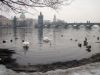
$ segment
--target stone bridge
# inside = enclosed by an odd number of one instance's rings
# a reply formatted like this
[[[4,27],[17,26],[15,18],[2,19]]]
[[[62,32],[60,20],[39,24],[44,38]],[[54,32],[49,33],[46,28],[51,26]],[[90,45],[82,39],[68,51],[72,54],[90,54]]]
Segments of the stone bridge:
[[[100,26],[100,23],[66,23],[67,27],[69,25],[75,26],[74,25],[78,26],[82,25],[92,27],[90,26],[96,25]]]

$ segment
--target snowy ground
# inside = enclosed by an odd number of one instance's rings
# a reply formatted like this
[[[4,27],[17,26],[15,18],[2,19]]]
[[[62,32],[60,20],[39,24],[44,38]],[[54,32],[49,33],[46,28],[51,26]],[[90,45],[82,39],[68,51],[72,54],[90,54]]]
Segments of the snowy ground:
[[[16,72],[6,68],[5,66],[1,65],[0,66],[0,75],[100,75],[100,62],[98,63],[94,63],[82,66],[74,68],[64,69],[65,70],[60,69],[53,71],[49,71],[45,73],[38,72],[32,73],[23,73],[25,72],[16,73]]]

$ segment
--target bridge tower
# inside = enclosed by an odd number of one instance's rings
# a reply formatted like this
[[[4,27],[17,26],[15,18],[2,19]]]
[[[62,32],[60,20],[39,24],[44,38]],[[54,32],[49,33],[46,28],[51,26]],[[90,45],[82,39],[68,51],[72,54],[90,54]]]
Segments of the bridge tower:
[[[43,16],[41,12],[40,11],[40,15],[38,17],[38,27],[43,28]]]
[[[57,21],[56,15],[54,15],[53,21],[53,25],[55,25]]]
[[[41,12],[40,11],[40,15],[38,17],[38,35],[39,43],[41,44],[43,40],[43,16]]]

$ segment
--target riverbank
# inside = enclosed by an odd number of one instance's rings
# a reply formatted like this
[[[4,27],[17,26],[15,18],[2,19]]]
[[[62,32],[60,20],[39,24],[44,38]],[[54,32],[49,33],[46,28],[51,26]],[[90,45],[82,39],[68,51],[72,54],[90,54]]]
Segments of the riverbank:
[[[30,65],[30,64],[26,66],[16,65],[18,66],[11,66],[13,67],[9,66],[11,67],[7,66],[7,67],[17,72],[45,72],[58,69],[65,69],[77,67],[87,64],[93,63],[96,62],[100,62],[100,53],[96,53],[98,54],[93,55],[89,58],[85,58],[80,60],[75,60],[63,62],[58,62],[50,64],[42,64],[34,65]]]
[[[7,69],[4,65],[0,65],[0,75],[100,75],[100,62],[95,62],[97,63],[93,63],[81,66],[73,68],[65,69],[58,69],[46,72],[45,73],[41,72],[33,72],[29,73],[23,72],[17,72],[10,69]]]
[[[5,65],[8,69],[11,69],[17,72],[45,72],[58,69],[65,69],[77,67],[87,64],[93,63],[96,62],[100,62],[100,53],[98,53],[94,55],[93,54],[90,58],[86,58],[79,60],[75,60],[63,62],[58,62],[50,64],[44,64],[32,65],[30,64],[26,66],[18,65],[16,62],[16,60],[11,58],[12,54],[15,53],[13,50],[5,49],[0,49],[0,60],[1,58],[0,63],[1,64]]]

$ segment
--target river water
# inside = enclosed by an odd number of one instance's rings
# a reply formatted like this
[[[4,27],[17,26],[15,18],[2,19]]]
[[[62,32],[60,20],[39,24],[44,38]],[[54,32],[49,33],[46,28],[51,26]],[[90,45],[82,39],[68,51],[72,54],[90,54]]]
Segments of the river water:
[[[66,28],[56,28],[58,29],[50,28],[44,28],[43,33],[43,35],[40,34],[42,33],[39,33],[39,30],[35,28],[17,28],[16,31],[12,28],[0,28],[0,48],[7,48],[12,49],[16,51],[16,54],[13,55],[13,58],[15,58],[17,63],[21,65],[33,64],[43,64],[57,62],[62,61],[66,61],[70,60],[86,58],[91,56],[93,54],[100,52],[100,43],[95,43],[98,42],[100,41],[100,40],[97,39],[98,35],[100,38],[100,28],[96,26],[97,27],[93,26],[91,29],[87,29],[85,26],[81,25],[79,29],[76,29],[71,26],[65,29]],[[91,52],[87,52],[85,46],[83,46],[83,42],[86,36],[87,39],[90,46],[91,44]],[[24,49],[22,40],[27,41],[31,44],[29,44],[29,49],[27,50]],[[50,40],[51,41],[47,43],[45,42],[40,43],[41,41],[42,36],[45,37],[48,37]],[[81,43],[82,45],[82,47],[78,47],[78,43]],[[3,43],[3,40],[7,41],[5,42],[7,43]]]

